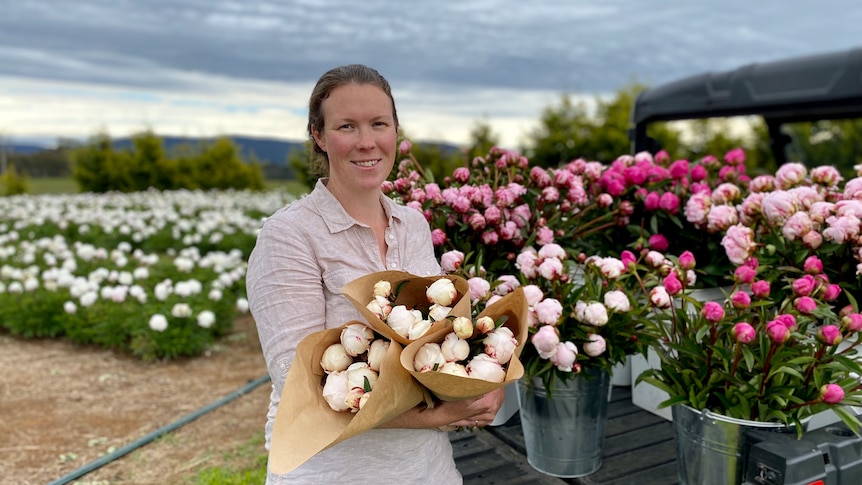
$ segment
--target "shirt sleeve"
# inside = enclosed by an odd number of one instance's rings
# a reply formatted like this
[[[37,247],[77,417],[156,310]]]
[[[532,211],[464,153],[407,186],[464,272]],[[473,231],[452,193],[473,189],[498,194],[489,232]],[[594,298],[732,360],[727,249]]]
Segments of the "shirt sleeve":
[[[320,269],[313,248],[306,234],[292,218],[276,216],[267,220],[259,233],[255,247],[250,256],[247,274],[247,291],[250,311],[256,323],[263,353],[277,395],[282,392],[285,378],[298,344],[306,336],[325,327],[325,299]]]

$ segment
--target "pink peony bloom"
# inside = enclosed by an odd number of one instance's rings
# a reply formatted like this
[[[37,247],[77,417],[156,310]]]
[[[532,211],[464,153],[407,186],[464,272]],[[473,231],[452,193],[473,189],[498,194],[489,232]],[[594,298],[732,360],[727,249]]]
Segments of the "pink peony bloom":
[[[780,314],[775,317],[775,320],[779,322],[792,331],[796,328],[796,321],[795,317],[791,314]]]
[[[563,274],[564,269],[563,266],[562,261],[556,258],[544,258],[537,268],[537,272],[544,278],[550,280],[558,280]]]
[[[707,219],[712,203],[710,194],[705,192],[700,192],[691,196],[686,203],[684,214],[687,221],[697,226],[701,226],[707,224]]]
[[[804,164],[796,162],[782,164],[776,172],[775,177],[779,187],[785,189],[798,185],[805,181],[807,174],[807,170]]]
[[[789,217],[781,228],[782,234],[788,241],[794,241],[802,238],[806,234],[813,229],[813,224],[807,212],[799,211]]]
[[[691,180],[695,182],[704,180],[708,175],[707,169],[703,166],[698,164],[692,167],[690,172],[690,176]]]
[[[790,330],[784,325],[780,322],[773,320],[768,323],[766,327],[766,332],[772,341],[779,344],[785,342],[789,339],[790,335]]]
[[[819,257],[815,255],[813,255],[806,258],[803,265],[803,270],[807,273],[816,275],[822,273],[823,269],[823,264]]]
[[[846,327],[849,331],[856,332],[862,330],[862,314],[858,313],[850,313],[850,314],[843,316],[841,320],[842,325]]]
[[[531,339],[532,344],[536,349],[540,357],[544,359],[550,359],[553,354],[556,353],[556,348],[560,341],[560,337],[558,329],[552,325],[541,325]]]
[[[836,284],[829,284],[825,286],[823,294],[823,299],[830,302],[836,300],[842,291],[841,287]]]
[[[843,178],[838,170],[834,166],[830,166],[820,166],[816,167],[811,170],[811,178],[812,182],[830,187],[835,186],[843,180]]]
[[[812,294],[817,285],[816,279],[811,274],[807,274],[792,281],[791,288],[796,296],[808,296]]]
[[[817,306],[816,301],[812,298],[808,296],[804,296],[797,298],[794,302],[794,306],[796,310],[803,314],[808,315],[812,314],[816,310]]]
[[[750,267],[745,265],[737,267],[734,271],[734,281],[743,284],[750,284],[754,279],[756,275],[756,271]]]
[[[663,284],[668,294],[672,296],[677,294],[681,291],[683,287],[682,283],[679,279],[675,271],[671,271],[663,280]]]
[[[838,326],[829,324],[831,325],[824,325],[817,330],[817,339],[821,342],[827,345],[836,345],[842,341],[843,339],[841,332]]]
[[[671,300],[670,296],[667,291],[663,286],[657,286],[651,289],[649,297],[652,305],[659,308],[669,308],[671,304]]]
[[[446,233],[442,229],[436,228],[431,232],[432,238],[432,242],[434,246],[441,246],[446,243],[447,238]]]
[[[526,300],[528,306],[533,307],[539,303],[544,297],[542,290],[538,286],[530,284],[523,287]]]
[[[747,344],[753,341],[756,336],[756,332],[753,326],[746,322],[740,322],[735,324],[731,331],[734,338],[737,342],[743,344]]]
[[[802,240],[805,246],[812,249],[817,249],[821,246],[823,239],[822,235],[819,232],[811,230],[803,236]]]
[[[444,272],[449,273],[455,272],[460,268],[465,256],[463,252],[456,250],[451,250],[441,255],[441,268]]]
[[[590,302],[583,308],[582,319],[587,324],[599,327],[607,324],[608,320],[608,316],[607,309],[603,303],[595,302]]]
[[[671,214],[675,214],[679,212],[679,208],[680,202],[679,197],[675,193],[671,192],[665,192],[661,197],[659,203],[659,207],[666,212]]]
[[[771,292],[771,288],[769,282],[765,280],[759,280],[751,283],[751,287],[752,295],[757,298],[768,298]]]
[[[563,308],[559,300],[551,298],[545,298],[534,305],[534,311],[539,322],[546,325],[556,325],[562,316]]]
[[[738,212],[734,206],[722,204],[723,205],[713,205],[707,215],[706,224],[707,222],[707,230],[713,233],[726,231],[730,227],[738,223],[739,219]]]
[[[740,265],[750,258],[752,253],[756,247],[753,230],[749,227],[737,224],[728,228],[726,233],[722,240],[722,244],[724,247],[729,260],[736,265]]]
[[[660,196],[656,191],[652,191],[647,194],[644,200],[644,206],[645,210],[650,211],[655,211],[659,209]]]
[[[565,342],[561,342],[557,344],[555,353],[551,356],[550,360],[560,371],[567,372],[572,372],[575,361],[578,353],[577,348],[574,343],[567,341]]]
[[[820,391],[820,398],[824,403],[831,404],[839,404],[844,400],[845,393],[842,387],[836,384],[830,384],[832,383],[821,386]]]
[[[719,303],[712,301],[705,303],[701,310],[701,313],[707,321],[714,323],[721,321],[724,317],[725,312],[723,306]]]
[[[761,211],[771,226],[775,227],[779,227],[793,214],[798,210],[799,203],[795,196],[789,192],[780,190],[766,194],[761,201]]]
[[[734,308],[741,309],[748,308],[751,304],[751,299],[749,294],[743,291],[737,291],[731,295],[731,302]]]
[[[606,351],[606,342],[604,338],[600,335],[596,334],[590,334],[587,341],[582,345],[582,349],[585,354],[592,357],[596,357],[602,354]]]
[[[490,282],[489,282],[483,278],[477,277],[472,277],[467,280],[469,288],[469,296],[472,303],[479,300],[483,300],[490,294]]]
[[[621,260],[625,268],[629,269],[631,264],[636,264],[637,259],[633,252],[628,250],[624,250],[621,254]]]
[[[668,241],[666,237],[660,234],[655,234],[650,237],[648,241],[649,247],[657,251],[665,251],[668,249],[669,245]]]
[[[689,270],[695,268],[696,262],[694,255],[690,251],[686,250],[679,256],[678,261],[681,268],[685,270]]]
[[[465,167],[457,167],[453,172],[453,178],[457,181],[461,183],[465,183],[469,181],[470,177],[470,170]]]

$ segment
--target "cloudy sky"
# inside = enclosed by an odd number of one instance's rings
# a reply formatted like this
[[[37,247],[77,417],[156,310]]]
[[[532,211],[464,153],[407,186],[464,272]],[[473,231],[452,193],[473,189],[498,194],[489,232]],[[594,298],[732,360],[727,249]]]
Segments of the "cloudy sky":
[[[296,140],[304,139],[308,96],[315,81],[328,68],[347,63],[365,63],[378,69],[391,82],[403,128],[412,139],[464,143],[477,120],[487,120],[506,146],[514,148],[535,124],[543,109],[558,102],[562,93],[589,98],[606,95],[634,82],[655,85],[689,75],[735,68],[743,64],[862,47],[862,1],[849,0],[447,0],[0,0],[0,136],[9,141],[53,141],[59,136],[85,138],[103,130],[116,138],[150,128],[160,135],[208,136],[234,134]]]

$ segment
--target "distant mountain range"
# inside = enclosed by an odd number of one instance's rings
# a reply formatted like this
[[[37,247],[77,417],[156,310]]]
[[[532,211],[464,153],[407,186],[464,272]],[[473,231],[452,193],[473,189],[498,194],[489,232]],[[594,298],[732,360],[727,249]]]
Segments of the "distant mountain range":
[[[304,150],[304,142],[228,135],[228,137],[237,145],[244,160],[249,160],[253,157],[262,163],[276,165],[287,165],[288,156],[293,150]],[[159,136],[163,141],[165,149],[169,154],[175,148],[182,145],[195,145],[199,143],[213,142],[216,138],[199,138],[168,136]],[[30,154],[49,149],[43,146],[38,146],[30,144],[11,144],[6,146],[7,153]],[[119,150],[127,150],[133,145],[130,137],[118,138],[113,140],[114,147]],[[455,145],[439,144],[445,152],[457,149]]]

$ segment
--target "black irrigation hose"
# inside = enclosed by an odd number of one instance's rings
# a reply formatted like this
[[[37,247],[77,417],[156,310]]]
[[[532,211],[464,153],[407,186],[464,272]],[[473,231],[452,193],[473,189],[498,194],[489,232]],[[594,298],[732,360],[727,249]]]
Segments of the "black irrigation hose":
[[[81,477],[99,468],[182,426],[244,395],[270,380],[270,376],[266,375],[248,383],[242,388],[170,424],[165,426],[142,438],[126,446],[96,460],[49,484],[50,485],[62,485]]]

